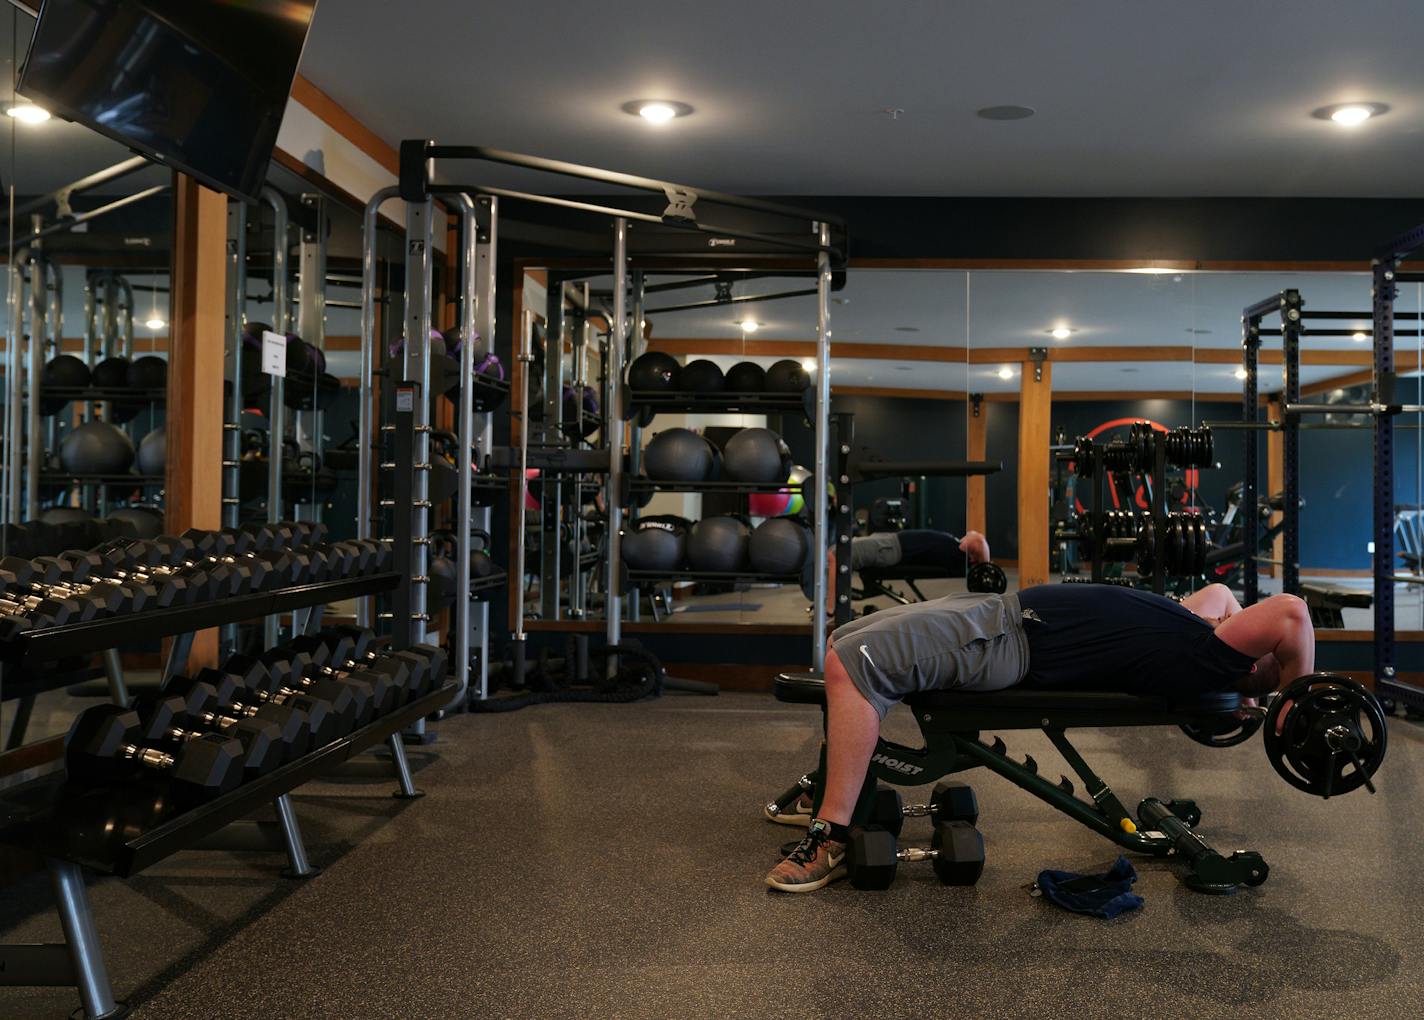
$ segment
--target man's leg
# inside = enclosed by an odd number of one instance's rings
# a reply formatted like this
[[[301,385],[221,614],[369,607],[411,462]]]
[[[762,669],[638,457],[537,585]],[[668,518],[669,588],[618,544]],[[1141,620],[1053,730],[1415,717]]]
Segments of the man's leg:
[[[826,765],[821,813],[810,824],[806,837],[765,879],[772,888],[789,892],[805,892],[821,888],[845,874],[845,845],[848,827],[878,738],[880,718],[877,712],[854,685],[832,647],[827,650],[824,673],[827,704]]]
[[[1296,595],[1276,595],[1236,613],[1215,628],[1216,636],[1233,648],[1258,659],[1272,653],[1279,664],[1281,684],[1287,684],[1300,677],[1314,672],[1314,632],[1306,603]]]
[[[1181,604],[1196,615],[1203,618],[1215,626],[1241,611],[1241,607],[1228,585],[1213,583],[1185,597]]]
[[[878,739],[880,720],[879,715],[852,682],[834,651],[829,649],[826,656],[824,673],[827,704],[827,765],[820,817],[839,825],[848,825],[864,782],[870,759]]]

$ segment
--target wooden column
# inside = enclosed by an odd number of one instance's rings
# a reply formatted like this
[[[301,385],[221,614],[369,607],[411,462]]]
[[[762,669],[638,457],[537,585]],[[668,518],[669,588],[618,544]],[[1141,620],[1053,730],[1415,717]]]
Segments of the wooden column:
[[[1269,430],[1266,434],[1267,440],[1267,477],[1264,495],[1268,498],[1284,490],[1284,477],[1283,433]],[[1267,403],[1266,418],[1272,421],[1283,421],[1281,398],[1277,396],[1269,399]],[[1270,558],[1279,562],[1283,560],[1283,535],[1279,535],[1273,540]],[[1266,572],[1272,577],[1281,576],[1281,570],[1274,564],[1266,564]],[[1283,516],[1279,511],[1270,516],[1271,525],[1279,524]],[[1241,512],[1247,512],[1248,508],[1243,507]]]
[[[174,184],[174,244],[172,260],[172,327],[169,353],[167,422],[166,527],[171,534],[191,528],[221,528],[223,405],[226,289],[227,197],[177,172]],[[217,665],[217,630],[209,630],[196,635],[188,668]]]
[[[1026,360],[1021,363],[1021,389],[1019,409],[1018,550],[1019,584],[1021,589],[1045,583],[1048,579],[1049,561],[1050,461],[1051,363]]]
[[[967,459],[972,461],[986,459],[987,417],[990,405],[981,398],[976,400],[971,397],[968,404],[967,435]],[[966,513],[966,530],[985,533],[987,528],[986,476],[970,476],[967,480]]]

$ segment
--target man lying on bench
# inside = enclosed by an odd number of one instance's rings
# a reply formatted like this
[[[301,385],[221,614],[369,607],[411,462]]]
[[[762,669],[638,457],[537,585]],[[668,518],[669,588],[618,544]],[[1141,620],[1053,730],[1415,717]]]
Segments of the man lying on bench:
[[[970,530],[961,537],[943,531],[924,529],[905,529],[880,532],[853,538],[851,542],[851,569],[862,578],[863,591],[858,597],[886,596],[906,605],[910,600],[886,587],[884,581],[905,579],[921,602],[926,600],[915,586],[915,580],[933,577],[964,577],[970,565],[991,561],[990,549],[984,534]],[[828,600],[833,598],[835,570],[835,547],[828,550]]]
[[[795,849],[766,876],[767,885],[786,892],[817,890],[845,874],[844,856],[852,817],[879,735],[879,724],[892,705],[910,695],[930,691],[991,692],[1017,686],[1033,689],[1191,695],[1230,690],[1257,697],[1314,671],[1314,636],[1306,603],[1292,595],[1278,595],[1243,610],[1225,585],[1211,585],[1179,603],[1153,593],[1108,585],[1047,585],[1002,595],[966,593],[890,609],[844,624],[833,633],[825,660],[826,762],[820,811]]]

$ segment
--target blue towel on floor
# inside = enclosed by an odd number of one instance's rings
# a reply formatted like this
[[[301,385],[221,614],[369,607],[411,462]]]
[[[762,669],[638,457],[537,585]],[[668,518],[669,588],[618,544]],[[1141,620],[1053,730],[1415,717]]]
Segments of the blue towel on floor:
[[[1103,918],[1113,918],[1124,912],[1142,907],[1144,899],[1129,891],[1138,876],[1126,857],[1120,855],[1110,870],[1102,875],[1082,875],[1066,871],[1044,870],[1037,877],[1035,889],[1049,901],[1070,911]]]

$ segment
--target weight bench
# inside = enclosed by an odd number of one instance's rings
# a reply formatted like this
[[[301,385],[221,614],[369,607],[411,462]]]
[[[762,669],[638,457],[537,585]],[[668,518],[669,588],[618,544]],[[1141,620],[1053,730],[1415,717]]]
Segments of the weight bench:
[[[991,693],[931,692],[906,697],[924,739],[923,747],[910,747],[879,738],[851,822],[862,827],[873,822],[879,780],[905,785],[927,784],[950,774],[981,767],[996,773],[1127,850],[1158,857],[1177,856],[1188,865],[1185,885],[1203,893],[1229,894],[1242,885],[1260,885],[1270,870],[1258,853],[1240,850],[1225,858],[1194,832],[1201,814],[1192,801],[1143,799],[1134,819],[1106,783],[1093,772],[1065,735],[1068,728],[1177,725],[1203,743],[1239,728],[1240,696],[1234,692],[1211,693],[1187,699],[1108,692],[1060,692],[1014,689]],[[1079,798],[1066,775],[1055,783],[1041,776],[1035,759],[1013,760],[999,736],[986,744],[980,730],[1042,729],[1082,782],[1090,799]],[[774,692],[779,701],[825,706],[824,681],[816,674],[790,673],[778,676]],[[804,793],[811,792],[818,812],[826,758],[823,742],[817,771],[806,776],[766,807],[771,815],[785,810]]]
[[[915,583],[924,580],[963,577],[963,572],[955,573],[942,568],[896,566],[882,568],[864,568],[858,571],[861,582],[860,589],[852,589],[852,599],[859,600],[885,596],[902,605],[927,601],[927,597]],[[903,582],[917,598],[912,599],[890,586],[890,582]]]

